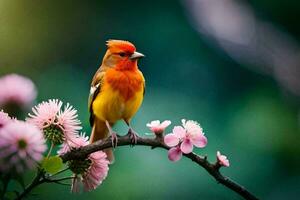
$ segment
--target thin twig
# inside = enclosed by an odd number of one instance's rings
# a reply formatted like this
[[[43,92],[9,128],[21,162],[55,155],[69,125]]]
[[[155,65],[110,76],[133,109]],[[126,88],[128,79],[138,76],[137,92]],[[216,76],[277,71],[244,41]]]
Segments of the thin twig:
[[[3,178],[3,187],[2,192],[0,196],[0,199],[4,199],[7,189],[9,182],[10,182],[11,174],[7,174],[9,175],[4,175]]]
[[[49,183],[54,183],[62,185],[70,186],[72,184],[61,182],[61,181],[74,179],[74,176],[69,176],[71,177],[65,177],[56,179],[44,178],[44,181],[42,182]]]
[[[55,173],[48,177],[50,178],[58,175],[70,169],[68,168],[70,167],[68,167],[64,169],[59,171],[60,172]]]
[[[44,171],[40,169],[38,169],[37,173],[34,179],[33,180],[25,189],[16,199],[16,200],[20,200],[24,198],[26,196],[36,187],[41,184],[42,184],[44,179],[42,180],[41,180],[44,176]]]
[[[48,159],[51,154],[52,150],[54,146],[54,144],[55,143],[51,142],[51,145],[47,155],[47,157]]]
[[[242,186],[225,176],[220,173],[219,169],[216,165],[212,164],[204,157],[198,155],[194,153],[184,154],[184,156],[190,159],[196,163],[204,168],[210,175],[214,177],[217,181],[238,194],[248,200],[257,200],[258,198]],[[111,138],[107,138],[106,140],[98,141],[89,145],[71,151],[61,156],[64,162],[71,160],[81,159],[85,158],[90,154],[97,151],[112,147]],[[149,146],[153,148],[159,147],[167,150],[170,148],[165,145],[161,139],[153,138],[149,138],[137,137],[137,144],[135,145]],[[118,146],[122,146],[131,145],[131,141],[130,136],[127,135],[123,136],[118,136]]]
[[[71,183],[67,183],[57,182],[53,182],[56,184],[66,186],[71,186]],[[50,181],[50,183],[51,183],[51,182]]]
[[[69,180],[75,178],[74,176],[69,176],[71,177],[66,177],[55,179],[46,179],[45,183],[46,182],[58,182],[66,180]]]
[[[45,172],[39,169],[37,173],[37,174],[33,180],[25,189],[16,199],[16,200],[20,200],[27,196],[34,188],[43,183],[54,183],[63,185],[67,185],[69,186],[71,184],[63,183],[61,181],[73,179],[74,178],[73,176],[69,177],[65,177],[56,179],[50,179],[46,177],[45,176]]]

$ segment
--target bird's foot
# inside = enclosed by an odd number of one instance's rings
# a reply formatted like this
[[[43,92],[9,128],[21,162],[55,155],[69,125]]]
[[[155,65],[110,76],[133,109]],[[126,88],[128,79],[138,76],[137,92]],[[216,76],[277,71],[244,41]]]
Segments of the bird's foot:
[[[131,141],[131,145],[130,146],[132,147],[137,144],[138,134],[131,128],[129,128],[128,133],[129,137]]]
[[[111,135],[111,138],[112,148],[116,148],[117,146],[118,140],[118,136],[116,132],[114,131],[113,130],[111,127],[110,123],[107,121],[105,121],[105,123],[110,135]]]
[[[113,131],[109,134],[111,134],[111,139],[112,147],[115,148],[117,147],[118,140],[118,136],[116,132]]]

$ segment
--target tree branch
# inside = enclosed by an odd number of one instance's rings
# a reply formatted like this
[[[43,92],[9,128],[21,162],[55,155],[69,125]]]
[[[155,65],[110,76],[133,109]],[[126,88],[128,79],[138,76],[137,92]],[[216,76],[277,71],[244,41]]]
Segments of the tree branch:
[[[44,175],[44,171],[39,169],[38,169],[37,173],[34,179],[33,180],[25,189],[19,196],[17,196],[16,200],[20,200],[22,199],[30,193],[34,188],[43,183],[44,182],[40,179],[42,179]]]
[[[245,188],[227,177],[221,174],[219,170],[220,166],[215,164],[209,163],[206,158],[198,155],[194,153],[184,154],[183,155],[204,168],[210,175],[214,177],[216,181],[220,183],[237,193],[241,196],[248,200],[258,200],[258,198],[256,197]],[[102,141],[99,141],[77,149],[75,149],[61,156],[64,162],[71,160],[82,159],[86,158],[90,154],[97,151],[112,147],[111,137],[110,137]],[[149,146],[152,148],[156,148],[159,147],[167,150],[170,148],[164,144],[162,137],[148,138],[138,137],[136,145]],[[126,135],[124,136],[118,136],[118,146],[122,146],[131,145],[131,141],[130,136]]]
[[[19,196],[17,196],[15,200],[20,200],[24,198],[28,195],[30,194],[30,193],[33,189],[41,184],[46,183],[55,183],[57,184],[70,186],[70,184],[65,183],[61,182],[61,181],[73,179],[74,178],[73,176],[69,177],[65,177],[56,179],[51,179],[47,177],[45,177],[45,173],[43,170],[39,169],[38,169],[37,173],[33,180],[24,190]],[[60,171],[59,173],[64,171],[67,169]],[[57,172],[56,176],[58,174]]]

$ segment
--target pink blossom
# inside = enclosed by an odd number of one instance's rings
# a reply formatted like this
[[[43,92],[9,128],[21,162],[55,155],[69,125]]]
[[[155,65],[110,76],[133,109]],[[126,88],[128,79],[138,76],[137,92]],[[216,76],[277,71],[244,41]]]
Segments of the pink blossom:
[[[78,132],[78,131],[82,129],[81,124],[81,123],[78,119],[77,110],[72,107],[68,102],[66,106],[65,105],[63,112],[61,109],[59,112],[57,116],[57,124],[61,127],[67,137],[69,134],[71,139],[74,135],[77,136]]]
[[[37,93],[34,83],[29,79],[25,77],[15,74],[10,74],[4,76],[0,78],[0,107],[2,107],[10,103],[14,103],[21,106],[27,106],[31,105],[34,100],[35,100]]]
[[[12,121],[8,114],[2,111],[0,111],[0,130],[2,128],[7,124]]]
[[[156,120],[152,121],[146,125],[153,133],[158,134],[162,134],[167,127],[171,124],[171,121],[170,120],[166,120],[161,123],[160,122],[159,120]]]
[[[43,157],[43,153],[47,147],[42,133],[39,129],[32,125],[25,122],[15,120],[15,121],[9,123],[0,130],[0,171],[7,172],[11,170],[15,170],[19,173],[23,172],[26,168],[33,169],[36,165]]]
[[[77,112],[73,107],[67,104],[62,111],[62,107],[63,103],[59,100],[53,99],[39,104],[32,109],[33,114],[29,114],[29,118],[26,118],[28,122],[33,124],[40,128],[45,134],[47,139],[50,139],[51,133],[54,132],[61,133],[62,137],[57,139],[54,143],[60,144],[64,140],[72,141],[76,137],[78,136],[78,130],[82,129],[80,121],[76,118],[78,117]]]
[[[94,189],[99,185],[102,183],[102,182],[106,177],[108,173],[109,168],[108,166],[110,162],[107,159],[107,158],[106,154],[102,151],[98,151],[91,154],[90,154],[89,158],[91,161],[92,162],[90,167],[87,171],[87,172],[82,175],[83,179],[84,190],[86,191],[90,191]]]
[[[172,147],[168,152],[168,156],[169,160],[173,161],[174,162],[175,162],[181,159],[182,155],[182,152],[179,146],[175,146],[177,147]]]
[[[77,148],[88,145],[89,143],[89,138],[88,136],[84,136],[86,135],[82,133],[81,134],[73,139],[72,142],[64,142],[61,147],[59,151],[58,152],[59,155],[62,155],[68,152],[73,148]]]
[[[217,151],[217,159],[218,163],[222,166],[229,167],[230,165],[229,161],[226,156],[221,154],[220,151]]]
[[[207,138],[205,137],[202,129],[198,123],[194,121],[190,120],[186,121],[184,118],[182,121],[182,126],[176,126],[173,128],[173,132],[169,134],[164,137],[164,141],[167,146],[172,147],[176,147],[176,151],[172,148],[169,151],[169,158],[170,158],[170,154],[173,155],[172,158],[176,157],[177,159],[179,155],[180,154],[184,153],[186,154],[191,153],[193,150],[193,146],[200,147],[198,148],[203,148],[206,146],[207,142]],[[177,157],[173,154],[178,153]],[[177,151],[179,147],[180,151]],[[174,161],[174,159],[170,159],[170,160]],[[181,155],[179,158],[180,159]]]
[[[108,166],[110,162],[107,159],[107,158],[106,154],[102,151],[98,151],[89,155],[87,159],[91,162],[90,163],[89,167],[81,174],[76,174],[72,184],[71,192],[79,192],[79,187],[81,182],[83,183],[84,189],[85,191],[89,191],[94,189],[102,183],[102,182],[106,177],[108,173],[109,168]],[[81,136],[76,137],[74,141],[70,144],[67,143],[63,145],[62,149],[61,149],[60,153],[65,153],[71,149],[72,148],[77,148],[88,145],[89,144],[88,139],[84,134],[79,135]]]
[[[61,109],[63,103],[57,99],[50,99],[49,101],[43,102],[39,104],[33,108],[32,109],[33,114],[29,114],[29,118],[27,118],[27,121],[37,126],[41,129],[47,128],[48,127],[52,124],[56,123],[56,121],[58,113]]]

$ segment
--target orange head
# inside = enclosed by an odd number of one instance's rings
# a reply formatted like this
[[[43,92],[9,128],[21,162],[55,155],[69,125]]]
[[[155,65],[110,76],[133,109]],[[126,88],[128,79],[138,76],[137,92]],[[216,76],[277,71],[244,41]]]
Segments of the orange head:
[[[107,43],[107,50],[105,55],[103,59],[103,63],[102,65],[109,67],[113,67],[119,70],[130,70],[137,69],[137,60],[140,58],[144,57],[144,55],[138,52],[136,52],[136,50],[135,46],[131,43],[127,41],[119,40],[108,40]]]

